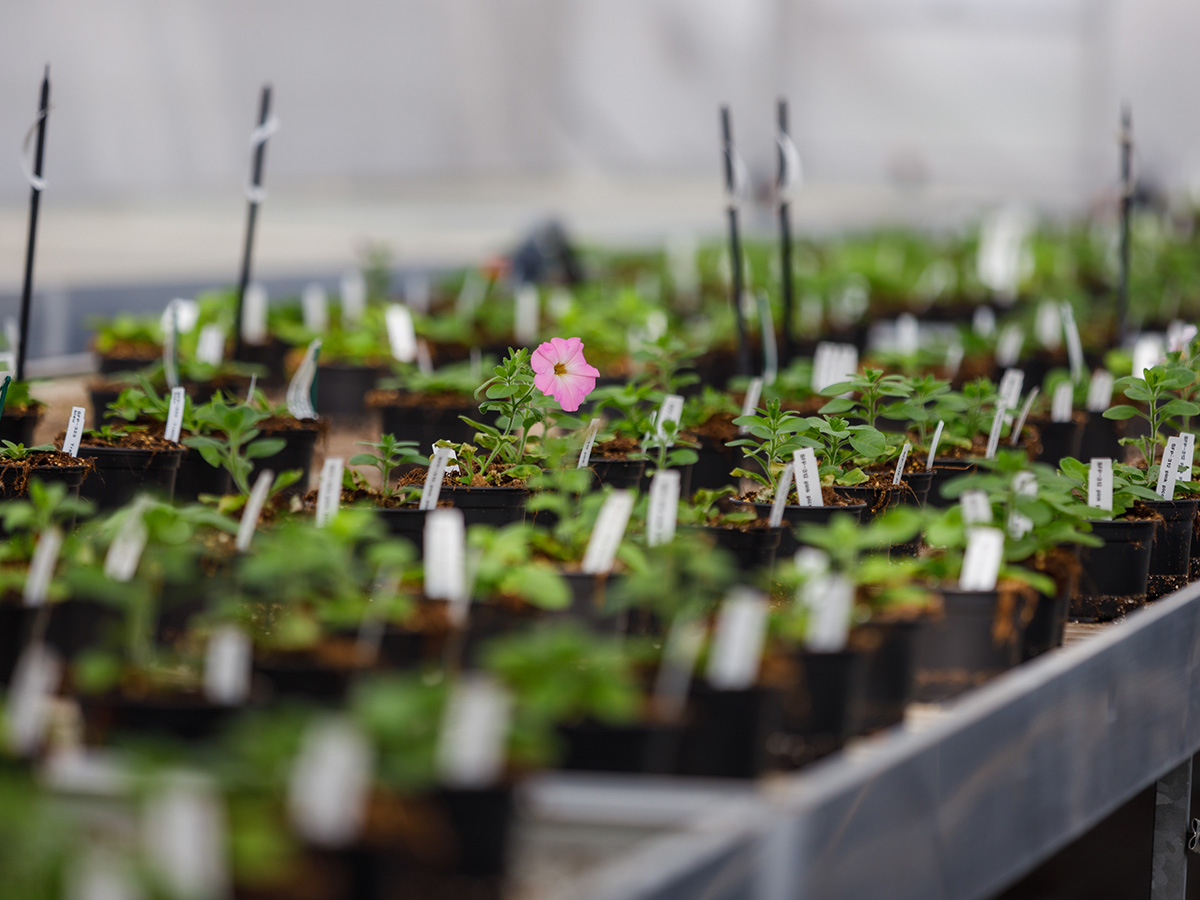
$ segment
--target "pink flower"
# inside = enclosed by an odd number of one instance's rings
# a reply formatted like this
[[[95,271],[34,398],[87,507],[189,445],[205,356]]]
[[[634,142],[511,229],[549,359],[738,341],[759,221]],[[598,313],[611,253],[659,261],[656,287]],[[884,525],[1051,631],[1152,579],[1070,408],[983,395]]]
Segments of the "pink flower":
[[[598,370],[587,363],[583,355],[583,341],[576,336],[566,340],[556,337],[538,347],[532,354],[531,364],[535,373],[534,386],[543,393],[558,400],[564,411],[571,412],[577,411],[581,403],[595,387]]]

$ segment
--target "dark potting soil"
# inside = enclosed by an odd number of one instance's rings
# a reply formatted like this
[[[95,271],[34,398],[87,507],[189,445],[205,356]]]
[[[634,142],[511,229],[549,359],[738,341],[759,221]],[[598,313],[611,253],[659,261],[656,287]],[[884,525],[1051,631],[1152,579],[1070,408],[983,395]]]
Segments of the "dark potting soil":
[[[828,486],[822,486],[821,489],[824,506],[840,507],[857,505],[861,502],[839,494],[835,488]],[[761,491],[746,494],[739,498],[743,501],[753,503],[768,503],[772,501],[760,498]],[[799,505],[798,494],[793,484],[788,499],[788,505]]]
[[[323,435],[329,431],[329,423],[321,419],[297,419],[290,416],[274,415],[260,421],[256,426],[263,435],[273,435],[285,432],[302,431],[312,431]]]
[[[73,457],[58,450],[33,452],[21,460],[0,459],[0,497],[10,493],[20,496],[26,492],[29,479],[37,474],[38,469],[65,468],[84,468],[90,472],[95,466],[94,460]]]
[[[90,436],[86,431],[80,441],[82,447],[101,449],[124,449],[154,451],[175,450],[179,449],[180,445],[166,440],[147,431],[141,430],[131,430],[123,434],[114,435],[111,439]],[[57,434],[54,441],[60,448],[65,439],[65,430]]]
[[[473,487],[524,487],[526,483],[524,479],[508,477],[505,473],[509,467],[501,464],[493,464],[488,471],[488,478],[479,473],[475,474],[470,485],[463,485],[457,479],[457,475],[447,477],[442,487],[462,488]],[[428,467],[417,467],[403,474],[398,481],[400,486],[423,485]]]
[[[343,488],[341,494],[341,504],[346,507],[352,504],[366,502],[376,507],[387,509],[417,509],[418,503],[408,495],[395,495],[386,498],[378,491],[367,489],[357,489]],[[315,489],[305,494],[302,499],[303,509],[308,512],[315,512],[319,491]],[[440,500],[437,505],[442,508],[452,508],[453,504],[448,501]]]
[[[733,424],[733,419],[738,416],[728,413],[719,413],[689,430],[695,435],[710,438],[723,444],[739,437],[739,427]]]
[[[366,404],[369,408],[376,409],[387,407],[396,407],[410,409],[419,409],[472,407],[476,405],[476,399],[470,396],[457,393],[412,393],[395,390],[375,389],[366,394]]]
[[[975,435],[969,448],[943,441],[938,445],[938,459],[962,460],[967,461],[985,458],[989,439],[987,435]],[[1023,449],[1032,460],[1041,454],[1040,432],[1027,420],[1022,430],[1021,438],[1016,449]],[[998,449],[1011,449],[1011,435],[1002,435]]]

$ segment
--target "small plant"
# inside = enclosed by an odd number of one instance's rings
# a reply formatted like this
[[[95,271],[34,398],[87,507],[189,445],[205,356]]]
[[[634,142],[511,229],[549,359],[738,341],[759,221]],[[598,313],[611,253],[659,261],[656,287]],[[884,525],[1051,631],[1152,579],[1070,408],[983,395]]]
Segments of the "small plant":
[[[489,476],[492,465],[499,460],[511,467],[528,465],[528,459],[535,454],[528,453],[527,445],[530,429],[544,420],[544,411],[533,403],[537,388],[534,383],[534,373],[529,364],[529,351],[510,349],[509,354],[493,371],[493,375],[475,391],[476,398],[482,393],[486,399],[480,404],[480,411],[497,413],[496,425],[489,425],[461,416],[462,420],[476,430],[475,441],[489,453],[486,459],[476,467],[464,458],[464,450],[472,454],[476,448],[463,445],[455,447],[463,473],[461,483],[470,484],[474,472],[466,473],[469,466],[485,478]]]
[[[1148,433],[1140,437],[1120,439],[1122,444],[1137,446],[1147,467],[1142,475],[1146,486],[1153,485],[1157,476],[1157,447],[1166,442],[1160,432],[1164,424],[1173,417],[1200,414],[1200,404],[1174,396],[1175,392],[1187,389],[1196,381],[1196,374],[1184,366],[1156,366],[1145,370],[1144,377],[1126,376],[1116,381],[1115,387],[1123,391],[1126,398],[1142,403],[1142,407],[1125,404],[1115,405],[1103,413],[1105,418],[1119,420],[1139,417],[1147,422]]]
[[[612,584],[606,598],[607,607],[613,610],[639,609],[651,612],[665,623],[680,617],[691,618],[708,614],[717,608],[738,576],[732,557],[725,550],[714,546],[709,538],[697,531],[679,530],[673,541],[644,549],[640,558],[623,577]]]
[[[391,474],[396,468],[406,465],[424,465],[429,461],[419,453],[417,443],[413,441],[399,441],[391,434],[382,436],[379,442],[358,441],[357,444],[370,447],[375,453],[362,453],[354,455],[349,461],[350,466],[361,467],[365,466],[377,469],[381,476],[381,496],[388,501],[405,489],[394,488],[391,483]]]
[[[848,380],[828,386],[821,391],[821,395],[834,397],[819,410],[822,415],[851,415],[867,425],[874,427],[879,416],[889,414],[889,408],[896,400],[908,398],[912,393],[912,384],[902,375],[888,375],[877,369],[866,369],[862,374]],[[850,392],[857,394],[857,399],[839,396]]]
[[[245,404],[234,405],[215,398],[212,402],[196,410],[196,422],[207,434],[194,435],[184,440],[186,446],[198,449],[206,463],[215,468],[222,467],[229,472],[238,491],[246,497],[252,489],[248,480],[253,468],[252,460],[273,456],[284,448],[285,442],[282,438],[262,438],[256,425],[268,416],[263,412]]]
[[[962,396],[952,392],[950,383],[930,375],[924,375],[909,379],[910,393],[907,398],[888,408],[887,416],[907,420],[916,432],[917,443],[919,447],[926,448],[931,437],[930,429],[938,420],[935,409],[945,413],[957,407],[961,413],[966,404]]]
[[[519,599],[541,609],[558,610],[568,608],[571,598],[570,589],[557,568],[550,563],[535,556],[533,527],[525,523],[514,523],[502,528],[475,526],[468,530],[467,538],[468,552],[476,554],[477,566],[476,570],[475,595],[487,599]]]
[[[942,440],[966,449],[973,447],[976,438],[988,434],[993,416],[994,407],[998,396],[995,385],[987,378],[979,378],[965,385],[960,393],[950,391],[938,397],[934,405],[933,419],[946,421],[946,428]]]
[[[765,490],[759,494],[763,500],[772,500],[777,489],[779,478],[795,450],[812,445],[801,439],[800,434],[810,429],[810,421],[793,413],[782,411],[779,400],[769,400],[765,408],[752,415],[740,416],[733,420],[733,424],[746,429],[749,436],[728,442],[727,446],[741,448],[744,455],[757,463],[758,469],[737,468],[730,474],[751,479],[762,485]]]
[[[85,433],[90,439],[109,444],[113,444],[118,442],[120,438],[127,436],[131,433],[129,427],[122,425],[103,425],[97,428],[88,429]]]
[[[1135,467],[1114,463],[1113,468],[1113,489],[1111,518],[1120,518],[1129,511],[1141,500],[1155,501],[1161,499],[1156,492],[1145,484],[1145,473]],[[1060,472],[1069,482],[1076,497],[1085,499],[1088,485],[1089,469],[1087,464],[1069,457],[1060,461]],[[1102,519],[1111,517],[1105,511],[1089,507],[1088,516],[1093,519]]]
[[[38,453],[56,452],[57,448],[51,444],[46,444],[27,447],[20,443],[16,443],[6,440],[0,440],[0,458],[16,462],[21,462]]]
[[[804,446],[814,447],[820,459],[819,471],[822,484],[850,486],[866,483],[869,479],[862,467],[875,462],[884,461],[889,454],[889,447],[883,434],[870,425],[850,425],[847,420],[836,417],[826,418],[816,416],[807,418],[809,428],[801,437]]]
[[[755,522],[758,517],[753,507],[747,506],[736,508],[731,506],[730,501],[736,499],[738,491],[733,485],[717,489],[700,489],[695,492],[690,502],[682,506],[679,519],[685,524],[715,527],[735,527]]]

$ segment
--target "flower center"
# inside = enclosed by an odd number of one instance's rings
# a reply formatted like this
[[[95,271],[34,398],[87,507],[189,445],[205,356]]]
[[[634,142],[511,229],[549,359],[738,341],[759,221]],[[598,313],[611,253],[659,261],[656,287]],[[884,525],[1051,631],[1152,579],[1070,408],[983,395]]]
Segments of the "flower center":
[[[554,375],[561,376],[567,374],[567,368],[564,363],[559,362],[554,365]]]

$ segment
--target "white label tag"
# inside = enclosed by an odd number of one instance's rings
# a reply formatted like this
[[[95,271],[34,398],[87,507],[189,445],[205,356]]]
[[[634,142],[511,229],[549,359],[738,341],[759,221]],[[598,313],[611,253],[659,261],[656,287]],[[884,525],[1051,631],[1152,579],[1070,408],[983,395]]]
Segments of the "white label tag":
[[[185,406],[187,397],[183,387],[174,387],[171,391],[171,398],[169,403],[168,414],[164,430],[164,439],[177,444],[180,439]]]
[[[819,470],[813,448],[801,448],[793,452],[793,462],[798,500],[798,505],[804,507],[820,507],[824,506]]]
[[[1180,452],[1180,440],[1176,435],[1168,439],[1160,467],[1156,492],[1163,500],[1170,501],[1174,499],[1175,486],[1179,470]]]
[[[577,464],[577,468],[584,469],[590,465],[590,456],[599,432],[602,420],[599,418],[593,418],[590,422],[585,432],[584,442],[580,452]]]
[[[944,365],[949,374],[950,379],[958,375],[961,365],[965,355],[965,349],[961,341],[955,338],[947,345],[944,362]]]
[[[757,682],[766,631],[768,608],[765,598],[758,591],[745,587],[735,587],[721,606],[708,661],[707,680],[711,686],[720,690],[746,690]]]
[[[634,503],[634,492],[627,490],[614,490],[606,499],[600,511],[588,543],[582,565],[582,572],[592,575],[606,573],[610,571],[615,561],[616,554],[623,537]]]
[[[416,358],[419,371],[425,375],[432,375],[434,370],[431,352],[429,343],[424,339],[418,339],[416,345]]]
[[[224,356],[226,336],[224,330],[218,325],[213,322],[202,327],[197,340],[196,358],[198,362],[217,367],[221,365]]]
[[[1059,383],[1056,387],[1052,398],[1051,421],[1057,423],[1071,422],[1073,409],[1073,383],[1064,381]]]
[[[197,900],[211,900],[228,896],[230,876],[226,864],[227,840],[224,808],[212,781],[199,773],[177,770],[167,775],[164,784],[147,799],[142,811],[141,836],[148,863],[169,896]]]
[[[838,652],[844,648],[850,628],[853,603],[853,586],[845,576],[838,574],[827,574],[811,580],[804,592],[806,605],[811,614],[805,637],[805,645],[808,650],[816,652]]]
[[[812,385],[814,392],[820,392],[830,385],[846,380],[851,377],[857,369],[857,349],[852,345],[846,345],[827,342],[820,342],[814,353]]]
[[[995,457],[1003,426],[1005,415],[1007,411],[1003,400],[999,400],[997,405],[987,446],[986,457],[990,459]]]
[[[1014,424],[1012,434],[1010,440],[1010,446],[1016,447],[1020,439],[1024,425],[1034,402],[1039,393],[1039,388],[1035,386],[1029,393],[1017,419]]]
[[[741,412],[741,416],[753,415],[756,411],[760,400],[763,386],[763,378],[753,378],[748,385]],[[746,434],[748,430],[747,426],[739,426],[738,434]]]
[[[1006,368],[1013,366],[1019,360],[1024,341],[1024,335],[1022,329],[1017,324],[1009,324],[1002,329],[997,339],[997,344],[995,352],[995,358],[997,365]]]
[[[1092,412],[1103,412],[1110,408],[1114,381],[1112,374],[1104,369],[1098,369],[1093,372],[1089,388],[1087,400],[1087,411]]]
[[[257,388],[257,374],[252,372],[250,379],[244,404],[248,406],[254,402],[255,396],[255,392]]]
[[[896,318],[894,327],[896,352],[906,357],[914,355],[918,352],[920,345],[919,321],[910,313],[903,313]]]
[[[677,470],[667,469],[653,472],[650,486],[646,530],[647,544],[652,547],[670,542],[675,537],[680,489],[680,474]]]
[[[1145,370],[1159,364],[1163,361],[1165,352],[1165,344],[1162,334],[1143,334],[1136,339],[1133,350],[1132,373],[1134,377],[1144,378]]]
[[[77,457],[85,422],[86,410],[82,407],[72,407],[72,409],[66,430],[62,451],[69,456]]]
[[[761,292],[756,295],[757,309],[760,320],[763,355],[763,381],[767,384],[774,384],[778,371],[778,352],[775,328],[772,311],[769,300],[765,292]]]
[[[417,342],[412,314],[406,306],[392,303],[388,305],[385,314],[386,328],[391,352],[393,357],[400,362],[411,363],[417,358]]]
[[[507,747],[513,700],[506,690],[489,677],[479,674],[462,676],[451,692],[444,715],[437,750],[438,770],[442,784],[459,788],[481,788],[496,784],[503,775],[507,759]]]
[[[1180,461],[1178,473],[1178,478],[1187,481],[1191,481],[1191,477],[1193,465],[1196,434],[1189,432],[1185,432],[1180,435]]]
[[[1020,539],[1033,528],[1034,524],[1032,520],[1014,510],[1010,514],[1007,525],[1009,536],[1016,540]],[[1024,471],[1015,474],[1013,480],[1013,489],[1019,495],[1036,496],[1037,492],[1036,478],[1032,472]]]
[[[313,404],[312,393],[313,381],[317,373],[317,357],[322,345],[321,339],[314,339],[307,348],[301,363],[294,374],[286,390],[286,403],[290,414],[297,419],[314,419],[318,416]]]
[[[148,531],[143,518],[147,502],[140,497],[127,511],[127,517],[108,548],[105,559],[104,572],[112,580],[124,583],[132,580],[135,575],[148,539]]]
[[[263,507],[274,481],[274,472],[268,469],[260,472],[245,504],[239,523],[235,546],[239,552],[247,552],[251,545]]]
[[[540,300],[537,286],[530,283],[521,283],[514,291],[514,336],[518,344],[528,345],[536,340],[540,322]]]
[[[466,603],[469,598],[465,567],[465,526],[462,512],[457,509],[438,508],[429,511],[426,519],[424,535],[425,556],[424,579],[424,594],[431,599],[449,600],[455,623],[458,627],[465,625]]]
[[[35,753],[41,743],[47,727],[54,693],[58,687],[62,670],[61,663],[54,651],[39,642],[27,646],[17,660],[7,697],[6,710],[6,735],[9,748],[21,757]]]
[[[301,835],[311,843],[328,847],[341,847],[353,841],[362,830],[375,762],[369,744],[348,720],[331,715],[312,724],[306,733],[289,779],[288,806],[291,821]]]
[[[341,319],[343,327],[352,327],[360,323],[366,307],[367,297],[367,290],[364,276],[357,270],[348,270],[343,275],[340,282]]]
[[[317,334],[322,334],[328,329],[328,299],[325,289],[319,284],[313,283],[306,286],[302,295],[302,312],[305,329],[310,332]]]
[[[319,479],[315,523],[317,527],[323,527],[335,516],[340,507],[344,462],[341,457],[329,457],[324,460]]]
[[[986,305],[977,307],[974,312],[972,318],[972,329],[974,333],[984,338],[990,337],[995,331],[996,324],[994,312],[991,307]]]
[[[900,485],[905,470],[905,466],[911,449],[911,443],[906,442],[903,446],[899,457],[897,463],[892,482],[893,486]]]
[[[1001,564],[1004,544],[1004,533],[998,529],[989,527],[975,527],[970,530],[958,586],[964,591],[990,591],[995,589]]]
[[[1092,458],[1089,465],[1087,505],[1091,507],[1111,514],[1113,507],[1113,487],[1112,472],[1113,460],[1109,458]]]
[[[435,447],[427,472],[418,506],[418,510],[432,510],[437,506],[452,448],[445,446]]]
[[[998,394],[1008,409],[1016,409],[1020,401],[1020,397],[1023,386],[1024,376],[1023,370],[1009,368],[1003,374],[998,387]]]
[[[786,465],[779,477],[776,491],[769,516],[769,525],[774,528],[782,525],[785,508],[795,472],[795,462]]]
[[[669,721],[676,719],[684,712],[691,680],[699,654],[704,642],[705,628],[699,621],[678,616],[672,622],[663,648],[662,661],[657,674],[654,692],[657,709],[660,715]]]
[[[926,471],[932,471],[937,450],[945,425],[944,421],[939,420],[930,443],[929,452],[926,465]]]
[[[264,286],[258,283],[252,283],[247,288],[243,299],[242,318],[240,323],[242,339],[249,344],[262,344],[266,342],[268,335],[267,317],[268,301],[268,295]]]
[[[1068,301],[1062,301],[1059,306],[1067,347],[1070,371],[1072,382],[1077,384],[1082,381],[1084,370],[1084,360],[1079,331],[1074,315],[1072,306]]]
[[[656,440],[659,443],[667,441],[667,446],[673,446],[674,440],[666,441],[665,423],[670,422],[677,426],[681,418],[685,399],[681,395],[673,394],[668,394],[664,398],[655,418]]]
[[[235,626],[225,625],[216,629],[210,637],[206,649],[204,676],[204,690],[206,698],[214,704],[233,706],[245,703],[249,696],[251,678],[252,644],[248,636]]]
[[[46,601],[63,542],[62,532],[53,525],[41,532],[28,569],[23,592],[23,602],[28,607],[42,606]]]
[[[960,502],[962,509],[962,518],[965,526],[970,527],[974,525],[987,524],[993,521],[993,510],[988,496],[983,490],[968,490],[963,492],[960,498]]]
[[[1037,307],[1035,321],[1035,333],[1039,343],[1046,348],[1055,349],[1060,345],[1062,337],[1062,321],[1060,309],[1055,306],[1051,301],[1041,301]]]

